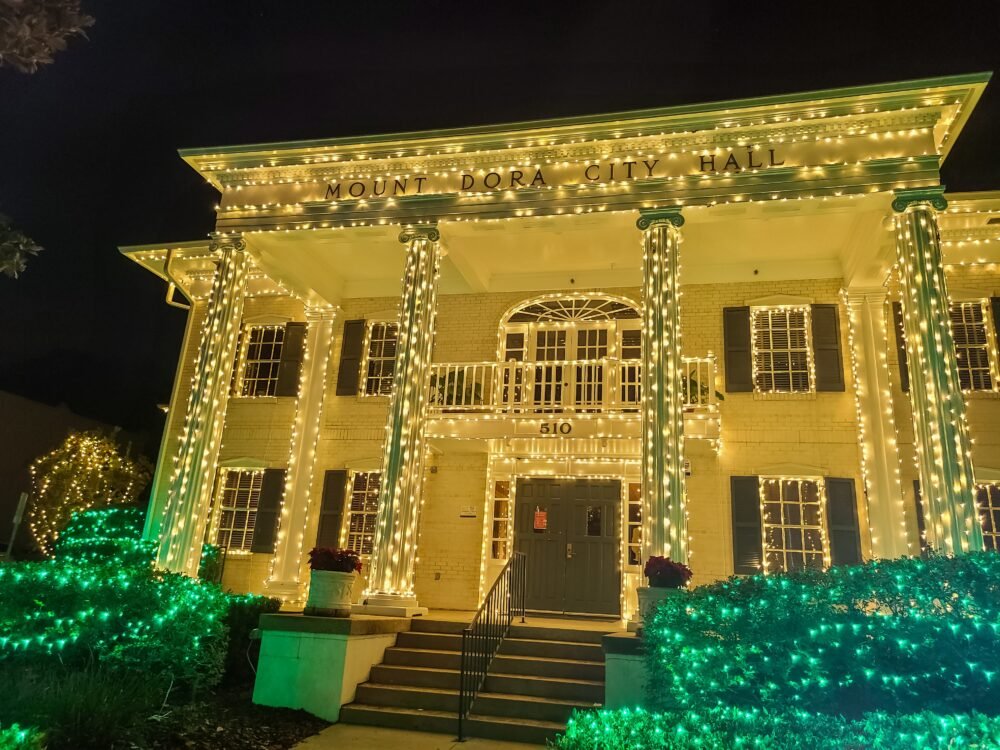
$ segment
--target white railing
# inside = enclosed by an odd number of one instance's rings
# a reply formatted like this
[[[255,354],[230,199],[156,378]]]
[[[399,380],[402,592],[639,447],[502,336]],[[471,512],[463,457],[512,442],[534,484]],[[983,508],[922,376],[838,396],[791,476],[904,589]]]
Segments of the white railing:
[[[456,413],[638,412],[641,402],[641,361],[606,358],[594,360],[546,361],[526,362],[518,361],[432,364],[428,387],[429,406],[433,412]],[[715,357],[683,358],[682,394],[685,411],[710,411],[716,409]]]

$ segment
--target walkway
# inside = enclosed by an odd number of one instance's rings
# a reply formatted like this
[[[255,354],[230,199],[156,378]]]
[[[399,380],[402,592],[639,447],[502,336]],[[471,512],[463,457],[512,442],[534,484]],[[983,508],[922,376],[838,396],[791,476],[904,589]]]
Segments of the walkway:
[[[297,745],[293,750],[368,750],[372,748],[399,748],[407,750],[530,750],[538,746],[525,744],[473,738],[461,743],[457,742],[454,735],[448,735],[346,724],[335,724]]]

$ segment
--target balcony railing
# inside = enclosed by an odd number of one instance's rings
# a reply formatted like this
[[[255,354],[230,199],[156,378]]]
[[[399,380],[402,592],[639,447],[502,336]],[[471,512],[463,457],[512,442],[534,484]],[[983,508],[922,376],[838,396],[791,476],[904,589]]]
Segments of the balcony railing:
[[[638,412],[641,404],[641,362],[637,360],[604,359],[593,360],[479,362],[475,363],[441,363],[432,365],[428,385],[429,406],[434,413],[567,413]],[[715,357],[683,358],[682,393],[685,412],[712,411],[716,409],[717,397],[715,386]]]

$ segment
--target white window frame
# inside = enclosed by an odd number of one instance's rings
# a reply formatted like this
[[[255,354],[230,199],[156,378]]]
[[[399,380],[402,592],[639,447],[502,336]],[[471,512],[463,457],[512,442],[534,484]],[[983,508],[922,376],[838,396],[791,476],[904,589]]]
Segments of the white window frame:
[[[284,343],[285,325],[279,324],[244,323],[240,338],[240,348],[237,361],[237,376],[233,391],[234,396],[238,398],[275,398],[279,367]],[[276,331],[276,340],[268,343],[274,347],[271,358],[250,358],[251,339],[255,333],[268,330]],[[252,365],[270,365],[270,371],[266,377],[248,377],[248,370]],[[246,392],[250,383],[254,384],[263,383],[263,392]]]
[[[812,394],[816,392],[816,383],[811,320],[811,306],[807,304],[751,306],[751,355],[754,392],[758,394]],[[769,348],[765,350],[759,349],[757,340],[758,316],[763,315],[773,316],[776,312],[786,314],[799,313],[803,314],[805,340],[806,370],[808,385],[806,389],[796,389],[791,387],[791,369],[789,369],[789,389],[765,389],[761,387],[759,379],[760,373],[758,355],[764,352],[787,352],[790,358],[792,353],[804,351],[798,347],[790,347],[781,349]]]
[[[761,475],[758,481],[758,495],[760,504],[763,569],[766,574],[791,570],[787,563],[789,554],[806,554],[804,537],[807,530],[818,530],[820,535],[821,552],[824,570],[832,565],[827,517],[827,504],[825,483],[822,477],[814,476],[773,476]],[[783,516],[780,523],[768,522],[766,512],[765,485],[770,482],[779,482],[779,507],[783,512],[785,505],[797,504],[799,508],[799,523],[786,522]],[[805,524],[804,520],[801,484],[806,482],[814,483],[817,489],[819,520],[819,524]],[[784,534],[786,530],[797,530],[803,535],[802,550],[789,549],[784,542]],[[786,502],[784,498],[784,489],[782,483],[799,482],[799,501]],[[783,541],[781,549],[769,546],[769,529],[781,528]],[[769,557],[772,553],[781,555],[783,566],[776,568],[771,566]],[[803,564],[798,570],[809,567]]]
[[[364,559],[370,558],[371,550],[364,552],[366,535],[364,519],[371,518],[370,545],[374,545],[375,528],[378,516],[378,502],[379,488],[371,488],[370,484],[372,476],[379,477],[379,487],[381,483],[381,471],[377,470],[371,471],[353,470],[348,472],[347,487],[346,486],[344,519],[340,537],[340,547],[347,549],[351,549]],[[362,517],[362,529],[358,531],[351,531],[352,519]],[[353,506],[356,495],[361,495],[362,507],[356,511]],[[365,477],[365,485],[361,490],[356,489],[357,480],[361,477]],[[374,496],[373,508],[369,509],[366,504],[366,500]]]
[[[976,498],[976,508],[982,525],[986,513],[990,514],[991,530],[987,531],[984,524],[982,528],[986,549],[1000,550],[1000,482],[984,482],[975,484]],[[985,507],[980,501],[982,492],[986,493],[986,502]]]
[[[516,478],[506,476],[492,480],[491,493],[490,497],[492,510],[489,537],[489,558],[494,561],[504,561],[509,559],[513,543],[513,513]],[[507,512],[499,512],[505,508]]]
[[[990,381],[990,388],[962,388],[963,393],[987,393],[1000,391],[1000,376],[997,351],[996,331],[990,304],[988,299],[976,298],[978,299],[961,299],[950,302],[949,307],[949,324],[952,330],[952,336],[955,347],[956,364],[960,375],[962,370],[957,341],[955,339],[955,325],[952,319],[953,309],[975,306],[979,308],[982,316],[982,323],[984,330],[985,340],[980,346],[985,349]],[[965,368],[969,373],[970,387],[972,384],[972,372],[971,368]],[[961,388],[961,375],[958,383]],[[974,347],[964,347],[968,349]]]
[[[219,468],[213,500],[212,527],[209,535],[210,543],[227,548],[227,554],[250,554],[262,487],[264,469],[249,467],[227,467]],[[228,482],[230,475],[249,476],[250,482],[245,506],[233,503],[227,503],[230,488]],[[239,528],[232,524],[226,527],[222,525],[223,513],[232,511],[235,519],[237,513],[245,511],[247,514],[245,523]],[[237,546],[232,546],[232,535],[235,530],[243,533],[242,542]],[[237,485],[231,495],[238,499],[240,491],[238,478]],[[226,544],[222,544],[220,538],[221,534],[228,534]]]
[[[366,398],[377,397],[389,397],[391,393],[397,357],[373,356],[371,350],[373,343],[373,338],[376,327],[383,327],[387,330],[396,330],[396,336],[397,356],[398,354],[398,321],[383,319],[371,319],[366,322],[366,327],[359,382],[359,396]],[[368,384],[374,380],[384,380],[386,376],[370,376],[369,371],[369,364],[373,359],[384,362],[391,361],[393,365],[393,374],[389,379],[388,391],[382,391],[378,386],[371,392]],[[388,341],[388,339],[381,339],[381,341]]]

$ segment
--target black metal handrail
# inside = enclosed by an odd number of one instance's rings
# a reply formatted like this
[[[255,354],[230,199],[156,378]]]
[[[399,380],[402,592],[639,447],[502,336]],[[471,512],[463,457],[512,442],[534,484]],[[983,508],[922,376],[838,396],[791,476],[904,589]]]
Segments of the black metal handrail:
[[[525,592],[526,574],[525,555],[515,551],[501,572],[469,626],[462,632],[462,642],[458,721],[458,740],[464,740],[464,721],[471,709],[472,704],[482,687],[493,659],[509,630],[514,617],[519,613],[521,622],[525,622]]]

